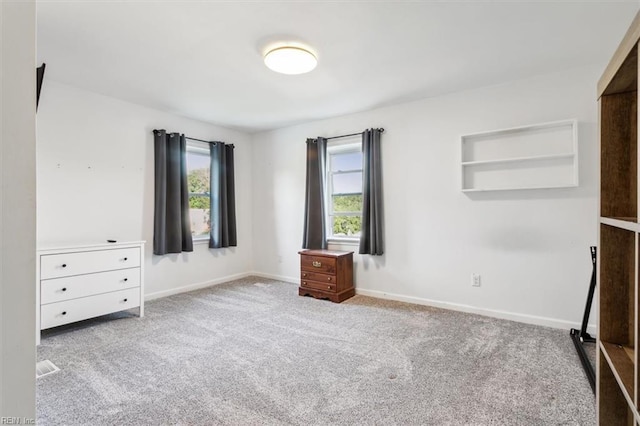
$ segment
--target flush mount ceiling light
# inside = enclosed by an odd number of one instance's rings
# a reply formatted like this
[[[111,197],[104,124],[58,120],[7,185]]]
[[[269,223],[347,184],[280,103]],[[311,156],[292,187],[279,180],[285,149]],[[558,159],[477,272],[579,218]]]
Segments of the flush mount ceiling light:
[[[299,47],[286,46],[276,48],[271,50],[265,54],[264,59],[265,65],[270,69],[276,72],[290,75],[301,74],[309,72],[315,68],[317,64],[317,58],[309,51]]]

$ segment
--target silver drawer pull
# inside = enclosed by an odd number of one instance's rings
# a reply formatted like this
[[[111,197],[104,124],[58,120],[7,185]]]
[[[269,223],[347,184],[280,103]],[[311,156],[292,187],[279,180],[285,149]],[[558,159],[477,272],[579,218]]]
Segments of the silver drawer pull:
[[[317,261],[313,261],[312,264],[315,267],[320,268],[322,266],[321,262]]]

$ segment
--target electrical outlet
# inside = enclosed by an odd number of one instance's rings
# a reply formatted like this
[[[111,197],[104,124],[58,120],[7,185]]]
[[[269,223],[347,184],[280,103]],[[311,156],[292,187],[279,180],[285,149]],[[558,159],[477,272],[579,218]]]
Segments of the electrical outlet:
[[[472,286],[476,287],[480,287],[481,285],[481,275],[476,273],[473,273],[472,276]]]

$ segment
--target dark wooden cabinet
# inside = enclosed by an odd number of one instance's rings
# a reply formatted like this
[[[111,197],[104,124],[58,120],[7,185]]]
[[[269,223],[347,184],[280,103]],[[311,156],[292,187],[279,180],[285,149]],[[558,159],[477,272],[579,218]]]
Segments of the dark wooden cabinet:
[[[332,302],[339,303],[355,295],[355,289],[353,285],[353,252],[328,250],[305,250],[298,252],[301,256],[301,265],[299,295],[331,300]]]

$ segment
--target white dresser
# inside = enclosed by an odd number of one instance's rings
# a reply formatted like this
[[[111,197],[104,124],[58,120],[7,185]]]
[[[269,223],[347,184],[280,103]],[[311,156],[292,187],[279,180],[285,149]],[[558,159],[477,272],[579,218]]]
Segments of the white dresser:
[[[139,317],[144,316],[144,275],[143,268],[144,242],[127,242],[96,245],[56,248],[37,251],[37,343],[40,343],[40,331],[46,329],[111,313],[139,307]]]

